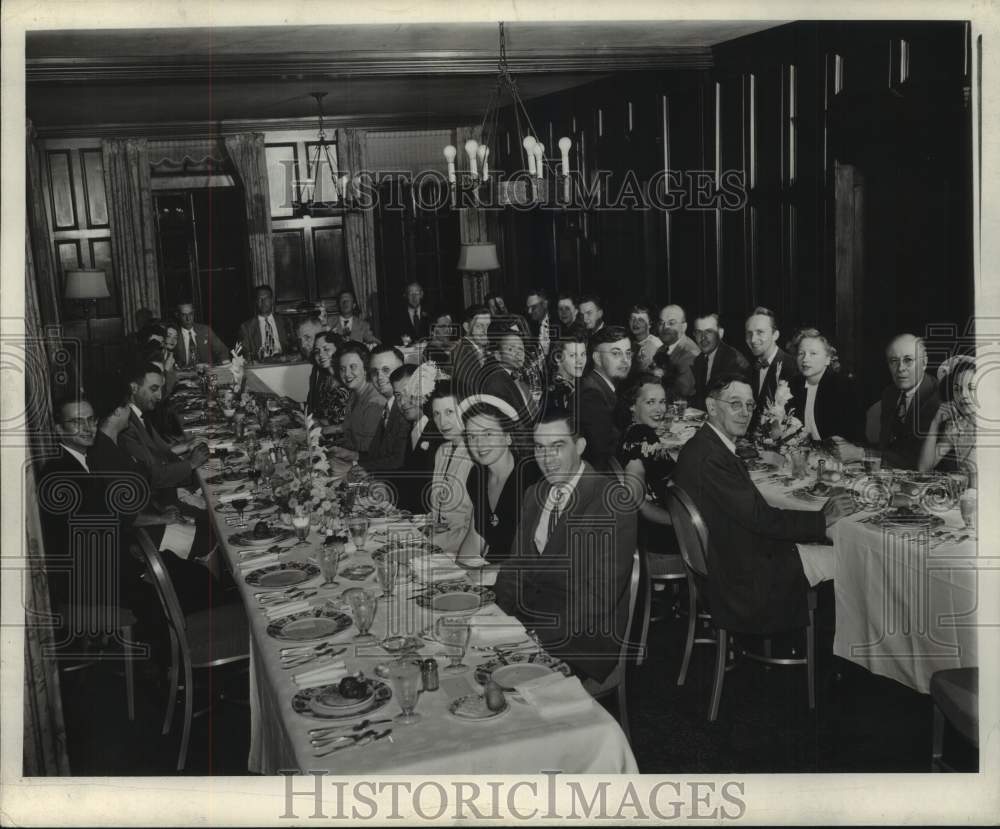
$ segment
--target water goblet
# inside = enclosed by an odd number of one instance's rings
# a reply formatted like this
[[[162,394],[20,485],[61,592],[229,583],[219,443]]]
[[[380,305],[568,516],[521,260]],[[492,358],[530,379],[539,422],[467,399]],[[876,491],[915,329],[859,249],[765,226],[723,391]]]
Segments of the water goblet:
[[[399,560],[395,555],[387,553],[384,555],[373,557],[378,581],[382,589],[382,598],[391,598],[393,589],[397,578],[399,567]]]
[[[261,476],[261,473],[255,462],[247,469],[247,475],[252,484],[254,494],[260,495],[260,489],[259,480]]]
[[[376,614],[378,603],[378,595],[361,588],[352,588],[344,592],[343,597],[350,605],[355,624],[359,632],[352,641],[359,644],[375,642],[376,639],[369,631]]]
[[[369,526],[369,520],[361,516],[354,516],[348,519],[348,528],[353,542],[358,550],[363,550],[367,540],[367,534]]]
[[[246,416],[244,412],[235,410],[232,419],[236,440],[242,441],[245,437],[246,421]]]
[[[303,545],[308,546],[307,540],[310,530],[311,519],[309,515],[305,514],[297,514],[292,516],[292,523],[298,542],[293,546],[297,547]]]
[[[238,522],[237,526],[244,529],[247,525],[244,516],[245,510],[248,504],[248,498],[240,498],[232,501],[232,504],[238,515]]]
[[[421,719],[421,715],[414,712],[422,685],[422,674],[418,664],[412,660],[402,659],[389,664],[388,669],[389,677],[396,700],[403,712],[394,718],[394,722],[406,725],[413,724]]]
[[[263,487],[266,492],[271,492],[271,479],[275,471],[275,465],[272,459],[269,451],[263,451],[258,454],[257,465],[258,470],[263,482]]]
[[[462,662],[469,642],[471,632],[468,619],[451,617],[445,617],[438,620],[435,627],[435,633],[438,641],[449,648],[449,659],[451,664],[444,668],[444,672],[454,674],[462,673],[468,670],[468,666]]]
[[[343,542],[335,542],[324,544],[320,549],[318,556],[321,573],[323,577],[322,587],[333,586],[337,586],[341,583],[336,580],[339,567],[340,559],[344,550],[344,546]]]

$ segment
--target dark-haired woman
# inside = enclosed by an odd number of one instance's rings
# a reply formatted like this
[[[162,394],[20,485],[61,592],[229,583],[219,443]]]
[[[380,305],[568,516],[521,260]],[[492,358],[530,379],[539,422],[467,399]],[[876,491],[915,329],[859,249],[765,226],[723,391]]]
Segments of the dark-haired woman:
[[[956,360],[942,378],[939,387],[942,402],[931,423],[923,443],[918,467],[921,472],[936,470],[943,472],[962,472],[969,476],[970,487],[977,488],[974,453],[976,440],[975,362],[969,358]]]
[[[309,389],[306,403],[309,410],[326,426],[340,427],[346,415],[346,408],[350,393],[340,381],[335,363],[335,358],[339,344],[339,336],[328,331],[320,331],[315,334],[314,345],[314,364],[309,380]]]
[[[571,337],[558,340],[552,344],[549,357],[549,373],[550,379],[545,392],[544,405],[545,411],[571,411],[575,394],[587,363],[587,345],[586,338],[582,333]]]
[[[463,416],[466,444],[474,464],[468,476],[467,491],[472,507],[472,521],[458,553],[458,561],[481,565],[483,559],[494,565],[509,557],[520,519],[520,509],[524,491],[540,477],[534,460],[518,461],[513,449],[515,423],[499,409],[487,403],[477,403],[466,410]]]

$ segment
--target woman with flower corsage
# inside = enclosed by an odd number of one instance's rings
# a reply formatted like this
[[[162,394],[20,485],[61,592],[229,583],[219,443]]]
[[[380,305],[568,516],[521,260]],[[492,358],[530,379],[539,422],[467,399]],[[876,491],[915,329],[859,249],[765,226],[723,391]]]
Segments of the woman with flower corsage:
[[[314,345],[314,365],[309,380],[309,389],[306,404],[308,409],[326,426],[340,426],[344,420],[350,392],[340,381],[336,367],[335,360],[340,338],[332,332],[320,331],[315,334]]]

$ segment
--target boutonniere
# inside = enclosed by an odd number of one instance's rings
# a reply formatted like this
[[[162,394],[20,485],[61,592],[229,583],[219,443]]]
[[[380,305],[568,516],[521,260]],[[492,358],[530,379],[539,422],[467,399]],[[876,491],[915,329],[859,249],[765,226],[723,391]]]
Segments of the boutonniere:
[[[421,441],[420,446],[421,450],[425,451],[429,449],[429,441]]]

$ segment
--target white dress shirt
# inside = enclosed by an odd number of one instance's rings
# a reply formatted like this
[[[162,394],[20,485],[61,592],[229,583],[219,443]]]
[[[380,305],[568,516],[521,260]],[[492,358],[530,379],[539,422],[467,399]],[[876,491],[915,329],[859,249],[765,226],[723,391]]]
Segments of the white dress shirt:
[[[571,496],[581,477],[584,470],[584,464],[582,460],[579,467],[573,477],[568,482],[553,485],[550,489],[541,513],[534,535],[534,541],[537,550],[544,551],[548,541],[548,529],[550,513],[558,506],[560,513],[567,508]]]
[[[818,383],[815,384],[806,382],[806,398],[804,416],[804,426],[808,433],[816,440],[822,440],[816,424],[814,412]]]
[[[196,335],[194,329],[185,329],[181,329],[185,345],[185,363],[190,363],[197,354]]]
[[[90,472],[89,467],[86,461],[86,455],[63,443],[61,443],[62,448],[64,449],[78,461],[88,473]]]
[[[278,354],[282,353],[282,348],[273,314],[270,314],[265,317],[258,316],[259,328],[262,348],[267,341],[266,330],[266,326],[270,326],[272,333],[274,344],[272,354]]]
[[[758,369],[759,375],[759,381],[758,388],[762,390],[766,375],[770,367],[770,365],[774,360],[778,349],[777,345],[772,345],[771,349],[765,357],[761,358],[766,360],[768,364],[767,367]]]
[[[419,439],[429,421],[428,415],[422,415],[419,420],[415,422],[411,430],[410,438],[411,444],[411,449],[416,449]]]

